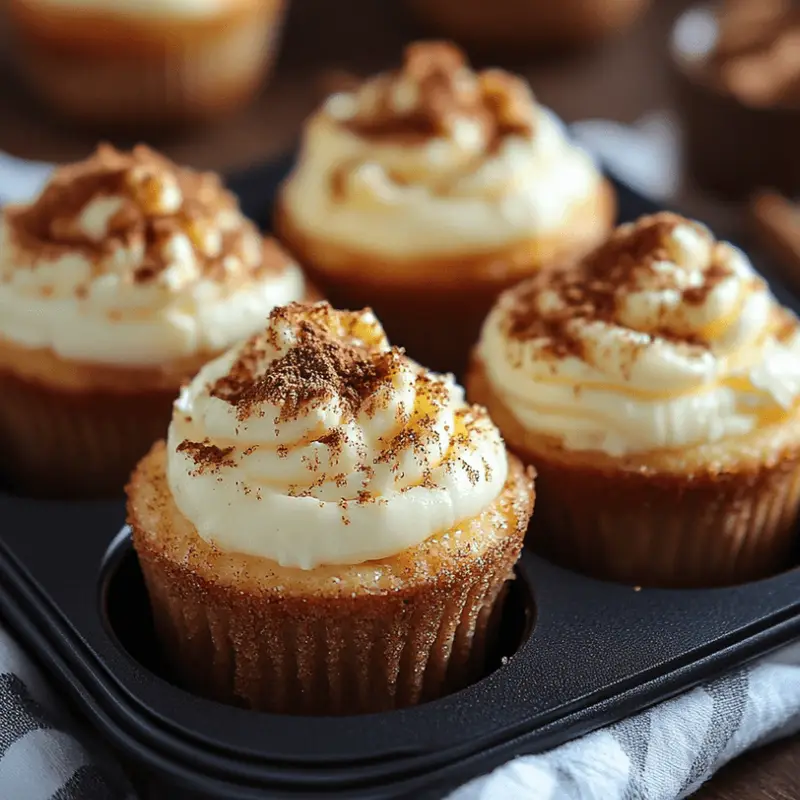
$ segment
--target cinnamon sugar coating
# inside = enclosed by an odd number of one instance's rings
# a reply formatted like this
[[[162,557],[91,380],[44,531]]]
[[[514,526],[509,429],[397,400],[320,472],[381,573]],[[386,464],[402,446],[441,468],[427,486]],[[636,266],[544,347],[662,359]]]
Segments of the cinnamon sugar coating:
[[[142,565],[162,645],[184,687],[219,701],[278,713],[349,714],[380,711],[417,704],[461,688],[483,676],[487,653],[493,644],[504,587],[518,558],[533,505],[532,473],[513,458],[502,494],[479,515],[394,556],[357,565],[324,566],[311,571],[282,567],[273,561],[224,551],[204,541],[175,505],[165,473],[166,452],[159,442],[137,468],[128,489],[128,513],[137,554]]]

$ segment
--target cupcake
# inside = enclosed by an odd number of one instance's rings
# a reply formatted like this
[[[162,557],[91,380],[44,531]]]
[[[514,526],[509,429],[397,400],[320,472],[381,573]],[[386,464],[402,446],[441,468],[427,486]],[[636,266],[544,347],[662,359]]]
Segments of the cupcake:
[[[615,210],[612,191],[587,155],[568,142],[559,123],[534,101],[524,81],[499,70],[472,72],[455,46],[436,42],[409,46],[402,69],[376,77],[353,92],[335,94],[308,120],[297,166],[281,190],[275,223],[279,236],[336,306],[372,306],[392,341],[407,348],[409,354],[436,369],[460,371],[496,294],[532,273],[575,260],[608,236]]]
[[[131,469],[154,441],[164,436],[179,387],[205,363],[260,327],[273,306],[305,297],[307,289],[302,273],[271,241],[263,241],[254,225],[241,215],[235,197],[222,187],[217,176],[180,168],[143,146],[124,154],[104,145],[86,161],[57,169],[40,195],[29,204],[6,206],[0,220],[0,455],[0,469],[25,493],[73,496],[121,493]]]
[[[676,100],[682,117],[687,173],[700,188],[729,199],[743,199],[756,190],[767,186],[794,195],[800,187],[800,162],[797,158],[797,142],[800,135],[800,59],[797,52],[800,39],[800,6],[788,0],[727,0],[723,2],[701,3],[686,10],[678,19],[671,34],[671,51]]]
[[[513,450],[538,469],[540,500],[532,545],[557,561],[594,576],[632,584],[671,586],[706,586],[730,584],[764,577],[788,565],[800,495],[800,337],[797,319],[778,304],[741,250],[715,240],[704,226],[665,212],[620,227],[607,243],[574,269],[546,280],[536,277],[503,294],[487,320],[471,366],[468,387],[471,399],[485,404]]]
[[[628,29],[650,5],[649,0],[519,0],[408,0],[408,5],[419,19],[436,32],[483,51],[524,53],[529,56],[532,49],[549,51],[564,48],[590,45]]]
[[[502,593],[518,558],[533,503],[532,475],[507,450],[484,409],[467,405],[451,377],[430,373],[390,345],[371,311],[342,312],[322,303],[276,308],[263,331],[206,365],[176,401],[166,442],[157,443],[135,470],[128,488],[128,516],[163,649],[176,677],[190,690],[219,701],[272,712],[323,714],[372,712],[416,704],[462,687],[482,675]]]
[[[83,0],[8,0],[8,15],[13,32],[13,45],[20,72],[40,98],[56,110],[82,121],[101,124],[155,125],[188,122],[232,110],[250,99],[264,78],[272,60],[283,17],[284,0]]]

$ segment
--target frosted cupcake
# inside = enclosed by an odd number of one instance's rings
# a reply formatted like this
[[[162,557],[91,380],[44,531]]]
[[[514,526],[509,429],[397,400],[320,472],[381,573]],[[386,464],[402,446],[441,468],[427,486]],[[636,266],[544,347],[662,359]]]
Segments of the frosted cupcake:
[[[124,154],[104,145],[86,161],[58,169],[38,198],[29,204],[5,207],[0,225],[0,467],[20,488],[31,493],[69,495],[121,492],[130,470],[155,440],[164,435],[181,382],[193,376],[202,364],[257,329],[275,305],[303,298],[308,291],[301,271],[270,241],[263,240],[215,175],[183,169],[142,146]]]
[[[533,545],[564,563],[593,575],[636,584],[699,586],[734,583],[762,577],[787,565],[800,498],[800,337],[797,319],[777,303],[742,251],[715,239],[705,227],[669,213],[621,226],[609,241],[576,269],[547,281],[534,278],[503,295],[486,321],[467,382],[472,399],[486,404],[512,449],[538,469],[541,500],[532,537]]]
[[[105,124],[167,125],[209,118],[234,109],[251,98],[264,79],[277,47],[285,4],[283,0],[64,0],[8,0],[8,18],[13,34],[10,44],[20,72],[34,90],[49,106],[82,122]]]
[[[527,85],[519,78],[499,70],[472,71],[454,45],[424,42],[408,47],[402,69],[375,77],[353,92],[335,94],[307,121],[299,162],[281,191],[276,220],[278,235],[337,306],[372,306],[392,340],[435,369],[460,371],[494,298],[501,290],[538,271],[571,262],[605,239],[612,225],[615,207],[611,190],[587,155],[571,144],[554,118],[534,100]]]
[[[128,488],[129,523],[149,592],[159,637],[179,679],[190,689],[221,701],[269,711],[318,714],[371,712],[415,704],[461,687],[481,676],[500,598],[520,553],[533,502],[532,477],[507,450],[484,410],[467,404],[451,378],[430,373],[390,346],[371,311],[338,312],[323,304],[279,308],[271,313],[266,330],[205,366],[176,402],[166,443],[158,443],[140,463]]]

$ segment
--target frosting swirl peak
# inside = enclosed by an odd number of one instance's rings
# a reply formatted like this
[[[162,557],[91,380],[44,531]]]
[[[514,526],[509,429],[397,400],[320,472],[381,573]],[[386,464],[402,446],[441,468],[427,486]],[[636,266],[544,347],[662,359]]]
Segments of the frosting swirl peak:
[[[753,272],[740,253],[726,243],[716,242],[705,227],[670,213],[662,213],[620,226],[606,243],[587,258],[578,270],[566,271],[551,278],[539,277],[528,282],[509,309],[509,333],[519,339],[549,339],[551,349],[581,353],[585,359],[591,356],[583,351],[591,341],[586,332],[598,323],[613,328],[631,343],[660,347],[665,341],[688,357],[700,356],[703,349],[724,348],[727,340],[739,334],[735,319],[728,325],[718,325],[752,294],[763,298],[764,282]]]
[[[270,558],[286,566],[312,568],[321,564],[354,563],[394,555],[481,512],[502,491],[508,467],[502,439],[482,408],[467,405],[451,377],[429,373],[389,344],[371,311],[339,312],[322,303],[309,306],[295,304],[273,310],[266,330],[205,367],[177,401],[168,441],[168,476],[176,504],[203,537],[226,549]]]
[[[280,269],[282,263],[270,250],[265,253],[256,227],[240,213],[235,197],[223,188],[217,175],[181,168],[143,145],[125,153],[103,144],[86,161],[58,168],[38,198],[29,205],[12,206],[4,212],[10,239],[21,244],[18,260],[5,268],[22,269],[25,265],[34,271],[43,264],[43,257],[55,258],[66,253],[82,253],[90,267],[83,281],[75,281],[74,290],[82,294],[92,291],[92,282],[105,275],[112,275],[134,284],[157,284],[172,292],[182,290],[188,283],[207,277],[228,281],[247,278],[256,270]]]
[[[487,149],[492,149],[505,136],[516,135],[525,137],[532,135],[536,121],[533,97],[528,85],[521,79],[496,68],[477,73],[470,69],[462,52],[449,42],[423,42],[408,45],[401,70],[380,75],[365,83],[348,100],[339,94],[327,103],[327,111],[349,129],[363,137],[398,138],[458,137],[470,121],[475,124]]]
[[[779,306],[742,251],[715,239],[704,226],[664,212],[618,228],[610,240],[576,268],[548,278],[537,276],[504,295],[486,322],[480,347],[488,376],[520,420],[533,430],[560,436],[568,448],[605,450],[615,455],[712,441],[749,430],[788,411],[800,395],[800,340],[796,318]]]

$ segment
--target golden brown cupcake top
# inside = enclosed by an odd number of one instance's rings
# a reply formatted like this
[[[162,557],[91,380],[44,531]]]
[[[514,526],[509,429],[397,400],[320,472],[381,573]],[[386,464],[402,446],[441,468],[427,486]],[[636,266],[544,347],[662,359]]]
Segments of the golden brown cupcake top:
[[[607,242],[575,268],[546,279],[540,275],[503,294],[484,326],[480,350],[490,381],[529,428],[557,434],[576,449],[599,448],[616,454],[713,440],[750,429],[786,412],[800,394],[800,342],[797,320],[777,303],[744,254],[725,242],[717,241],[705,227],[677,215],[662,213],[620,226]]]
[[[321,563],[353,563],[394,554],[481,512],[499,494],[506,479],[507,461],[501,437],[483,409],[467,404],[451,377],[433,374],[406,358],[401,349],[391,347],[371,311],[342,312],[324,303],[311,305],[294,304],[273,310],[265,330],[205,367],[178,400],[170,429],[168,475],[176,504],[203,536],[225,548],[267,557],[283,564],[309,568]]]
[[[253,330],[274,305],[303,297],[305,289],[301,272],[271,240],[264,241],[253,223],[244,217],[233,194],[225,189],[215,174],[182,168],[143,145],[125,153],[103,144],[87,160],[56,169],[43,191],[31,203],[8,206],[3,210],[0,243],[0,334],[29,347],[49,347],[70,358],[111,363],[156,363],[202,351],[217,352]]]

